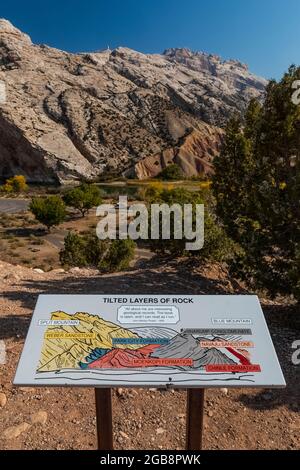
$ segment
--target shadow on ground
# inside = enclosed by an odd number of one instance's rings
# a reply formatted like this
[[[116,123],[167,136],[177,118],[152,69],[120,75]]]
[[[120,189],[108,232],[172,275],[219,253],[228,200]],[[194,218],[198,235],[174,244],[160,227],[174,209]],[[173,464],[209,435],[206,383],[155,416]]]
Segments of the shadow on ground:
[[[47,233],[46,229],[33,227],[26,228],[20,227],[22,228],[11,228],[5,229],[5,233],[7,236],[23,238],[27,238],[31,236],[38,237],[42,237],[46,235]]]
[[[39,294],[153,294],[176,294],[180,295],[215,294],[228,294],[232,293],[233,284],[229,287],[228,280],[224,279],[210,279],[198,272],[192,272],[190,264],[185,262],[177,264],[168,263],[168,270],[161,270],[161,261],[151,260],[145,263],[143,269],[137,270],[133,269],[125,272],[113,274],[78,275],[66,274],[62,277],[29,280],[25,279],[21,281],[17,290],[10,290],[4,291],[2,295],[8,299],[19,303],[26,308],[33,308]],[[240,288],[237,283],[238,293],[248,293]]]
[[[26,337],[30,322],[31,318],[31,315],[9,315],[5,316],[0,316],[0,339],[3,340],[10,338],[23,339]]]

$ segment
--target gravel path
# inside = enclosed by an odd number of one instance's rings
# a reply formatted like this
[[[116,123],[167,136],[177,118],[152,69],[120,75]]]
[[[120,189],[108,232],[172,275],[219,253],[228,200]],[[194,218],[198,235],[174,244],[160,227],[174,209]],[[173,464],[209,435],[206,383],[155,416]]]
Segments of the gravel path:
[[[24,211],[28,209],[28,206],[30,201],[25,199],[16,199],[0,198],[0,213],[3,213],[12,214]]]

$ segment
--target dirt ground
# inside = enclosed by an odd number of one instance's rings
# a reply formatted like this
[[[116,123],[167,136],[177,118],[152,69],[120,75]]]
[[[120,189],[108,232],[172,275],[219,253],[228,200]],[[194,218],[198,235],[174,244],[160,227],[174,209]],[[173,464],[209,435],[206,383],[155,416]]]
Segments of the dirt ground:
[[[38,293],[96,293],[193,294],[217,294],[246,293],[242,286],[230,280],[219,265],[194,270],[186,263],[163,263],[150,260],[142,268],[112,275],[101,275],[91,270],[72,270],[68,273],[53,271],[44,274],[22,267],[12,266],[0,261],[0,275],[3,293],[0,302],[0,340],[4,341],[7,354],[7,363],[0,366],[0,449],[96,449],[94,390],[84,388],[18,388],[11,385]],[[207,391],[205,400],[204,449],[300,449],[300,366],[291,365],[292,342],[300,338],[299,310],[285,300],[273,302],[262,299],[263,308],[287,383],[287,388],[280,390],[250,390],[244,389]],[[118,389],[113,392],[115,449],[184,449],[186,396],[185,391],[169,391],[130,389]]]
[[[59,259],[59,252],[64,243],[64,238],[69,231],[75,231],[79,233],[83,233],[89,231],[95,227],[98,221],[95,215],[95,211],[90,211],[90,213],[83,218],[74,213],[68,214],[67,220],[58,227],[52,228],[51,232],[47,233],[42,225],[36,222],[32,214],[28,211],[24,211],[14,214],[1,214],[0,221],[0,237],[1,259],[12,264],[18,264],[30,267],[43,269],[45,271],[61,267]]]
[[[96,226],[99,221],[99,217],[96,217],[96,210],[92,209],[83,218],[75,211],[68,210],[68,214],[65,222],[56,227],[52,228],[49,234],[42,225],[36,222],[33,215],[28,211],[24,210],[16,213],[0,213],[0,247],[1,259],[6,262],[12,264],[41,269],[45,271],[61,268],[59,257],[59,252],[64,246],[64,239],[69,231],[75,232],[81,234],[87,233],[95,230]],[[152,255],[148,249],[137,247],[136,254],[133,265],[142,259],[149,259]],[[112,200],[106,200],[105,203],[112,203]]]

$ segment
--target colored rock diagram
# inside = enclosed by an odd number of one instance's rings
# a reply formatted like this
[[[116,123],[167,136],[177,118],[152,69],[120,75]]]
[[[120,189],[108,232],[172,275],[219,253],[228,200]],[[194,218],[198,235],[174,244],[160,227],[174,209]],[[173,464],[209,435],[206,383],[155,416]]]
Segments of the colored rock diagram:
[[[72,315],[61,311],[51,313],[51,320],[45,331],[37,373],[50,372],[56,372],[65,370],[90,371],[129,370],[136,371],[140,370],[155,371],[158,367],[161,373],[164,369],[176,369],[180,371],[199,371],[207,373],[227,373],[232,374],[246,372],[260,372],[260,366],[251,363],[251,350],[254,346],[252,342],[238,334],[215,336],[213,334],[199,335],[196,330],[192,333],[184,330],[178,331],[163,326],[124,328],[118,324],[106,320],[100,316],[82,312],[78,312]]]
[[[16,372],[14,384],[32,386],[132,387],[176,388],[259,387],[285,387],[285,382],[258,298],[252,295],[182,295],[90,294],[86,295],[68,294],[48,294],[39,296]]]

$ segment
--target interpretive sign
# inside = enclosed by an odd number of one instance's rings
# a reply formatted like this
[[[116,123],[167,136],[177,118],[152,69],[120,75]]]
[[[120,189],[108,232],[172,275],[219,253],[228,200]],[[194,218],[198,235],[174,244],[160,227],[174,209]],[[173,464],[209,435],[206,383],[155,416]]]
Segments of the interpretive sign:
[[[15,385],[51,386],[138,387],[206,388],[217,387],[284,387],[285,382],[257,296],[230,295],[226,296],[130,295],[40,295],[36,306],[14,381]]]

